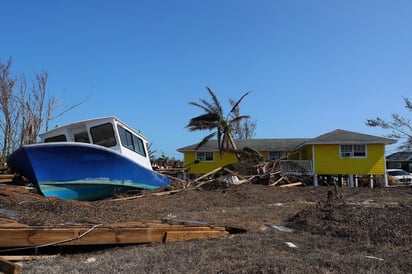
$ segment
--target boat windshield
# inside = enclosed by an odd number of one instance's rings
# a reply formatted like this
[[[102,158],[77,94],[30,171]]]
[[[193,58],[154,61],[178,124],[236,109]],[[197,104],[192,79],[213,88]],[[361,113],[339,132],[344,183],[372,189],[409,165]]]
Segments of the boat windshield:
[[[93,143],[99,145],[107,147],[111,147],[116,145],[116,140],[112,124],[111,123],[108,123],[104,124],[93,127],[90,128],[90,132],[92,137]]]

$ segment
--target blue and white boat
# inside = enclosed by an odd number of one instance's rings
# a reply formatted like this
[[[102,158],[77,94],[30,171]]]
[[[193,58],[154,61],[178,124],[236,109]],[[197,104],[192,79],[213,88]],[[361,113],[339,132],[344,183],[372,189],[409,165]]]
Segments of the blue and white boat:
[[[40,135],[41,143],[23,146],[11,154],[7,161],[9,167],[35,184],[41,193],[46,196],[70,200],[83,200],[92,201],[111,197],[115,194],[132,190],[147,189],[155,189],[168,186],[170,182],[169,178],[153,170],[148,151],[148,140],[142,135],[115,117],[106,117],[87,120],[59,127]]]

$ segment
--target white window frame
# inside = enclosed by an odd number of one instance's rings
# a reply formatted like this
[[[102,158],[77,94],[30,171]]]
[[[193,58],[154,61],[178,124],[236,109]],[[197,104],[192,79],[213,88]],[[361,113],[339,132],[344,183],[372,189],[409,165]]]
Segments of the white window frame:
[[[340,152],[340,158],[366,158],[367,156],[367,148],[366,144],[347,144],[343,145],[340,145],[340,149],[339,154]]]
[[[214,162],[214,152],[204,151],[197,151],[196,154],[196,160],[203,162]]]

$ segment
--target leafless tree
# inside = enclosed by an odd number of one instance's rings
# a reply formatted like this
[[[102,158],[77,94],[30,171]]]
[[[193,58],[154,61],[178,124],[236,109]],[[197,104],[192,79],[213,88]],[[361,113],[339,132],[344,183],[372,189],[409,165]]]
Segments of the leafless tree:
[[[70,110],[85,102],[85,100],[81,102],[67,107],[57,114],[53,115],[57,105],[57,99],[55,96],[47,97],[47,87],[48,73],[45,71],[36,74],[34,80],[29,85],[24,74],[19,77],[13,75],[10,70],[12,63],[11,58],[3,64],[0,60],[0,125],[1,149],[0,160],[4,160],[13,151],[24,144],[34,144],[41,129],[44,125],[47,132],[50,120],[59,117]]]
[[[9,141],[12,139],[13,131],[13,122],[15,119],[16,108],[16,103],[13,97],[13,91],[15,87],[16,83],[16,78],[12,76],[10,72],[10,68],[12,63],[12,59],[11,58],[5,63],[0,62],[0,109],[3,115],[0,119],[0,128],[4,137],[0,139],[2,147],[1,151],[0,160],[5,158],[10,152],[13,148],[13,144]]]
[[[380,127],[386,129],[393,131],[387,137],[398,139],[403,141],[399,149],[408,151],[412,151],[412,122],[409,118],[404,117],[397,113],[393,113],[391,117],[392,117],[392,121],[386,121],[378,117],[374,119],[367,119],[365,124],[371,127]],[[412,102],[406,97],[404,96],[405,108],[411,112],[412,110]]]

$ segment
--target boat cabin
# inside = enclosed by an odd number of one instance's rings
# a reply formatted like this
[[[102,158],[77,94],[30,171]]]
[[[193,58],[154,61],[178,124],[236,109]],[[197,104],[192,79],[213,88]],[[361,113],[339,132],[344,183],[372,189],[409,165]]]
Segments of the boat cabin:
[[[148,169],[152,170],[150,159],[147,147],[149,142],[145,137],[115,117],[106,117],[104,118],[100,118],[87,120],[70,124],[56,128],[40,135],[41,141],[45,143],[52,142],[75,142],[92,144],[102,146],[108,148],[117,152]]]

